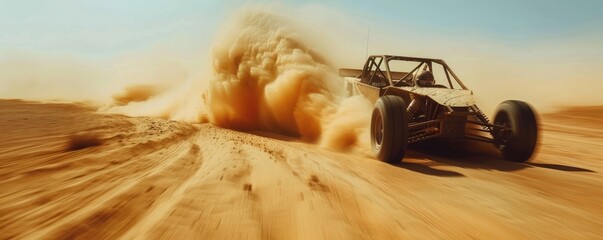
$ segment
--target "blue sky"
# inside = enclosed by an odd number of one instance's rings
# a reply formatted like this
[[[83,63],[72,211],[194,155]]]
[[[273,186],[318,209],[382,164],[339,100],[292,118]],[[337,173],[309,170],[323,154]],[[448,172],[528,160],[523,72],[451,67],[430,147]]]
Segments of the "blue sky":
[[[382,1],[377,4],[370,1],[340,1],[331,3],[343,9],[348,9],[357,13],[368,12],[372,15],[377,15],[398,23],[405,22],[431,29],[447,30],[451,32],[461,32],[470,31],[476,34],[483,34],[487,36],[500,37],[511,39],[526,39],[548,37],[559,37],[591,31],[598,31],[599,34],[603,33],[603,1],[589,0],[578,1],[542,0],[506,0],[502,1],[482,0],[460,0],[456,1],[429,0],[425,1]]]
[[[369,1],[365,0],[337,1],[307,1],[299,0],[277,1],[209,0],[0,0],[0,97],[32,97],[42,99],[73,94],[74,85],[80,94],[104,96],[125,85],[163,75],[155,73],[182,65],[192,72],[210,72],[210,51],[226,21],[243,6],[269,6],[268,10],[290,17],[292,21],[306,24],[312,31],[307,36],[319,38],[310,47],[323,51],[339,68],[360,66],[365,61],[367,28],[370,28],[369,54],[412,55],[445,59],[466,84],[490,101],[486,106],[492,106],[505,99],[523,99],[540,106],[552,106],[556,104],[603,104],[599,89],[603,64],[603,1],[513,0],[500,1],[476,0]]]
[[[170,39],[181,38],[189,38],[191,42],[206,38],[213,33],[229,8],[228,4],[218,1],[153,1],[138,0],[120,1],[115,0],[103,1],[56,0],[52,1],[38,0],[14,1],[0,0],[0,28],[3,33],[0,37],[0,50],[9,50],[40,52],[63,53],[96,57],[110,56],[126,51],[134,51],[146,48],[158,42],[170,42]]]
[[[171,45],[188,45],[186,49],[200,50],[210,44],[221,22],[228,18],[229,14],[248,1],[209,1],[130,0],[126,1],[112,0],[0,0],[0,51],[21,51],[39,53],[64,54],[97,58],[110,57],[128,51],[136,51],[158,46],[169,49],[181,48]],[[585,38],[603,39],[603,1],[560,1],[532,0],[482,1],[472,0],[450,1],[445,0],[421,1],[377,1],[354,0],[350,1],[315,1],[314,4],[320,4],[354,17],[359,22],[372,28],[384,28],[395,29],[409,26],[442,37],[467,37],[493,39],[511,44],[515,42],[538,42],[542,40]],[[276,1],[292,8],[307,5],[309,1],[293,0],[289,1]]]

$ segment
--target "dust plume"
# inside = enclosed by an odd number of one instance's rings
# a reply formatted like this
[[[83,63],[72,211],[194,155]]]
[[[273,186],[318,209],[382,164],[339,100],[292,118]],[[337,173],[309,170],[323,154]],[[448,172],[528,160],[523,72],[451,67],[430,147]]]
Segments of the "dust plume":
[[[323,109],[333,102],[335,87],[329,80],[336,78],[332,69],[324,63],[318,55],[296,40],[293,35],[280,25],[275,17],[262,13],[250,13],[241,17],[213,50],[213,70],[215,77],[210,81],[208,99],[211,122],[224,127],[246,130],[260,130],[276,132],[313,139],[320,135],[320,121]]]
[[[202,93],[205,89],[207,77],[203,77],[196,62],[187,62],[180,59],[162,54],[146,54],[141,57],[131,57],[116,68],[113,78],[125,86],[118,90],[112,96],[111,101],[101,108],[101,112],[123,114],[131,116],[149,116],[189,122],[206,122],[203,111]]]
[[[159,88],[155,86],[147,85],[132,85],[127,87],[126,87],[123,93],[113,95],[113,102],[117,105],[121,106],[126,105],[131,102],[140,102],[145,101],[159,93]]]
[[[206,112],[204,102],[202,97],[205,85],[200,81],[195,78],[190,78],[180,83],[166,87],[144,101],[131,101],[137,97],[142,98],[147,94],[154,93],[153,91],[147,91],[139,85],[133,85],[128,88],[133,91],[126,91],[121,95],[114,95],[114,102],[100,111],[111,113],[117,113],[132,116],[146,116],[159,117],[173,120],[191,122],[207,122]],[[127,104],[123,105],[118,101],[120,97],[130,100]],[[157,86],[147,86],[151,89],[157,89]]]
[[[343,83],[337,74],[332,58],[327,58],[310,46],[320,46],[325,34],[307,30],[286,18],[264,9],[244,8],[232,16],[219,33],[212,48],[211,66],[186,69],[177,61],[161,56],[147,55],[121,65],[115,77],[129,83],[112,95],[111,102],[99,110],[108,113],[117,113],[132,116],[150,116],[189,122],[209,122],[222,127],[244,131],[258,130],[296,137],[336,150],[350,150],[354,146],[367,146],[361,139],[368,141],[367,130],[370,122],[369,117],[372,104],[361,97],[347,98],[343,96]],[[129,79],[145,79],[149,81],[134,81]]]
[[[326,117],[323,132],[321,139],[320,145],[331,149],[340,150],[349,150],[353,147],[362,152],[369,154],[368,149],[370,142],[369,130],[371,114],[373,106],[368,100],[361,96],[354,96],[349,98],[344,99],[339,105],[336,112]]]
[[[264,12],[246,12],[233,22],[214,48],[213,55],[213,77],[210,81],[207,96],[207,106],[210,122],[223,127],[241,130],[261,130],[299,137],[312,141],[320,140],[321,145],[335,149],[342,150],[358,143],[358,137],[364,133],[369,121],[363,115],[369,115],[365,111],[371,105],[361,97],[346,99],[342,97],[342,83],[333,67],[320,55],[299,38],[298,32],[278,17]]]

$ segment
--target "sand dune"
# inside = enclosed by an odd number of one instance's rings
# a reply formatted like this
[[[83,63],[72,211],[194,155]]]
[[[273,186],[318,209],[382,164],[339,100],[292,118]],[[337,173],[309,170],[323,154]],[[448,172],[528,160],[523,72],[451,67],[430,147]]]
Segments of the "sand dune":
[[[603,163],[602,125],[595,116],[601,108],[584,108],[543,116],[541,149],[530,164],[504,162],[487,146],[469,146],[462,150],[453,150],[445,143],[417,146],[400,165],[392,166],[364,156],[336,152],[291,138],[261,132],[243,133],[219,128],[209,124],[190,124],[156,118],[134,118],[117,115],[96,114],[92,108],[70,104],[47,104],[14,100],[2,100],[0,108],[0,239],[46,238],[53,239],[172,239],[440,239],[444,238],[515,239],[595,239],[603,236]],[[75,136],[84,132],[99,141],[83,148],[70,148]],[[577,114],[570,118],[567,113]]]

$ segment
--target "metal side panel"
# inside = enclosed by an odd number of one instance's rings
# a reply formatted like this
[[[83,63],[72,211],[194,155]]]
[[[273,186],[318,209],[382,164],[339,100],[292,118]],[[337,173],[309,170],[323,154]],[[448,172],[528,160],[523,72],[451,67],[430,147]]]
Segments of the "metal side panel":
[[[453,89],[435,88],[426,88],[408,87],[407,90],[411,92],[419,95],[428,96],[439,104],[446,106],[455,107],[469,107],[475,105],[475,102],[473,96],[472,91],[468,90]]]

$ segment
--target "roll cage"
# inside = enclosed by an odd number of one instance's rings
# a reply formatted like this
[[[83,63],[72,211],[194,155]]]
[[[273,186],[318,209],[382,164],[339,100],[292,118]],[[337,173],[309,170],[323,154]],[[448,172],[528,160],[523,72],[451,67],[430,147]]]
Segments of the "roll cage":
[[[454,89],[453,80],[464,90],[468,90],[468,88],[463,84],[459,78],[442,59],[437,59],[423,58],[402,56],[380,55],[371,55],[368,59],[359,78],[363,83],[381,88],[388,86],[400,87],[407,86],[415,86],[413,77],[423,66],[423,69],[434,70],[433,66],[434,64],[442,66],[450,89]],[[415,68],[408,72],[402,72],[390,71],[390,62],[395,60],[400,61],[414,62],[418,63]]]

